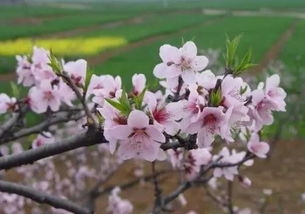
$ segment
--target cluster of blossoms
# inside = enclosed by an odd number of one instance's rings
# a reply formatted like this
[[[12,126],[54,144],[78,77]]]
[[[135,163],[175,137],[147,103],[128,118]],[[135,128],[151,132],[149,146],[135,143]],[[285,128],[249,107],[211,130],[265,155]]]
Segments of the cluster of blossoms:
[[[153,73],[159,80],[163,90],[155,91],[150,91],[146,84],[146,78],[144,74],[134,74],[132,78],[132,90],[128,93],[122,89],[122,82],[119,76],[114,77],[110,75],[88,75],[86,61],[82,59],[69,62],[55,60],[51,53],[41,48],[34,47],[32,57],[17,56],[18,64],[17,71],[18,83],[30,88],[28,94],[24,100],[18,100],[5,94],[0,94],[0,114],[19,111],[21,101],[37,114],[65,112],[79,106],[79,102],[83,105],[85,114],[88,118],[72,125],[73,132],[64,135],[72,135],[79,130],[84,129],[91,123],[97,123],[105,138],[108,142],[107,148],[110,153],[114,154],[118,162],[130,159],[140,159],[152,162],[169,160],[174,168],[182,171],[187,181],[195,180],[202,171],[204,166],[210,166],[213,170],[213,179],[224,177],[231,182],[237,174],[244,185],[250,185],[251,181],[247,178],[239,175],[239,165],[251,166],[253,162],[253,157],[266,158],[269,150],[269,144],[261,140],[260,132],[264,126],[273,124],[273,111],[285,111],[285,91],[279,87],[280,79],[278,75],[269,76],[265,83],[260,83],[257,88],[252,90],[249,85],[230,68],[222,75],[216,75],[208,69],[209,61],[207,57],[197,55],[197,46],[189,40],[180,49],[169,45],[163,45],[160,49],[161,63],[155,66]],[[120,198],[116,188],[109,198],[109,211],[113,213],[131,213],[133,209],[129,202]],[[32,143],[32,149],[53,143],[59,138],[61,128],[43,130]],[[89,169],[84,166],[77,171],[69,170],[68,174],[79,180],[76,188],[85,189],[84,177],[97,178],[97,169]],[[49,182],[37,182],[38,188],[46,192],[49,187]],[[55,174],[48,173],[47,179],[59,181]],[[54,163],[50,162],[46,167],[50,172],[54,171]],[[26,177],[32,177],[34,170],[25,170]],[[82,154],[80,162],[87,159]],[[68,165],[72,165],[72,161],[67,161]],[[59,191],[58,195],[66,195]]]
[[[117,170],[121,164],[118,160],[110,156],[106,145],[101,144],[93,151],[89,148],[80,148],[57,157],[52,157],[41,160],[34,164],[24,166],[16,169],[16,175],[23,178],[22,183],[26,185],[34,187],[35,189],[49,194],[71,199],[84,203],[87,201],[86,193],[92,191],[96,191],[95,187],[96,183],[107,180],[108,176]],[[59,214],[66,214],[70,213],[61,209],[51,208],[43,206],[37,206],[32,201],[17,195],[5,193],[1,193],[0,197],[1,213],[8,214],[26,214],[28,208],[32,214],[50,213]],[[34,149],[41,146],[55,142],[55,139],[59,139],[66,135],[74,135],[82,129],[81,125],[83,121],[70,121],[62,127],[54,126],[49,129],[53,132],[57,131],[55,136],[48,132],[44,132],[40,134],[33,140],[32,147]],[[14,142],[11,147],[5,146],[0,146],[0,153],[5,156],[21,153],[25,150],[20,142]],[[114,211],[112,213],[118,213]]]
[[[72,89],[65,83],[63,79],[58,77],[50,65],[51,61],[49,52],[41,48],[34,47],[32,56],[30,59],[25,56],[17,56],[18,65],[17,69],[18,83],[26,87],[31,87],[29,91],[27,103],[28,102],[30,107],[34,112],[39,114],[45,112],[49,109],[52,111],[58,111],[61,105],[65,104],[72,107],[72,102],[75,98],[75,95]],[[67,74],[72,80],[76,86],[80,88],[84,86],[87,67],[87,62],[81,59],[79,60],[65,63],[63,61],[63,68]]]
[[[197,48],[193,42],[188,42],[180,49],[166,44],[160,48],[160,56],[163,61],[154,68],[155,77],[161,78],[161,85],[165,87],[165,92],[160,91],[152,92],[147,90],[145,84],[145,76],[141,74],[135,74],[132,79],[133,87],[132,92],[128,94],[120,89],[120,81],[113,80],[114,89],[112,98],[106,93],[102,95],[108,102],[100,101],[98,110],[105,120],[104,125],[105,136],[110,143],[110,147],[112,152],[118,149],[117,154],[122,159],[138,158],[150,161],[165,159],[165,155],[162,149],[162,144],[171,141],[179,140],[178,136],[192,139],[199,149],[188,152],[185,162],[189,163],[179,164],[190,174],[199,170],[201,165],[206,165],[211,160],[221,156],[220,162],[231,163],[237,163],[246,157],[247,152],[230,151],[226,147],[213,157],[210,153],[216,136],[230,145],[237,140],[244,141],[249,152],[261,158],[265,158],[269,150],[269,144],[260,140],[259,132],[264,125],[269,125],[273,122],[272,111],[285,111],[285,100],[286,94],[283,89],[279,87],[279,75],[274,75],[266,79],[266,83],[260,83],[257,89],[251,90],[249,85],[240,77],[235,77],[230,74],[216,76],[209,70],[204,70],[208,64],[207,58],[203,56],[197,56]],[[222,175],[231,180],[237,172],[237,166],[224,169],[215,169],[214,175],[218,178]],[[168,154],[175,154],[177,158],[184,158],[186,155],[179,155],[179,150],[171,150]],[[136,103],[140,97],[142,103]],[[194,161],[198,163],[189,164]],[[192,143],[191,139],[188,143]]]

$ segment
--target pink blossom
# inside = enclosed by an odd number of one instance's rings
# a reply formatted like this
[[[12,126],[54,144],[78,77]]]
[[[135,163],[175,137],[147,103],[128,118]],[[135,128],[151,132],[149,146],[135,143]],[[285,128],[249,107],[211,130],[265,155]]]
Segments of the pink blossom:
[[[54,143],[55,141],[55,140],[51,133],[49,132],[43,132],[43,133],[38,135],[36,139],[34,140],[32,144],[32,148],[34,148],[34,149],[44,145]]]
[[[198,174],[202,165],[206,165],[212,160],[212,156],[209,151],[209,150],[205,148],[200,148],[202,149],[198,149],[189,151],[184,162],[184,168],[186,175],[187,179],[190,180],[194,179]]]
[[[183,157],[184,154],[183,149],[179,148],[177,149],[171,149],[167,151],[170,163],[171,163],[173,168],[178,168],[178,169],[182,167],[182,163]]]
[[[9,110],[13,110],[14,111],[16,107],[16,98],[11,98],[7,95],[3,93],[1,93],[0,96],[0,114],[4,114],[5,113]]]
[[[132,93],[136,96],[142,92],[146,86],[146,78],[144,74],[134,74],[132,78],[133,89]]]
[[[273,190],[271,189],[263,189],[263,194],[268,195],[266,196],[271,196],[273,194]]]
[[[196,214],[198,213],[192,210],[190,211],[189,211],[185,214]]]
[[[192,88],[191,87],[190,94],[187,101],[179,101],[183,103],[183,117],[182,126],[184,127],[190,124],[191,123],[196,122],[199,118],[204,108],[207,104],[207,100],[202,96],[200,96],[197,90]]]
[[[28,60],[26,56],[16,56],[16,57],[18,64],[16,72],[17,72],[18,80],[18,84],[22,83],[25,87],[32,86],[35,82],[35,78],[32,72],[31,68],[31,64]]]
[[[72,101],[76,99],[76,95],[74,91],[62,80],[60,80],[58,86],[58,90],[60,93],[60,98],[62,102],[69,106],[73,106]]]
[[[78,86],[84,86],[85,82],[86,75],[87,69],[87,63],[85,60],[81,59],[78,59],[80,60],[68,62],[64,64],[64,71],[67,72],[70,77],[74,83]]]
[[[143,112],[138,110],[134,110],[129,114],[126,125],[118,125],[110,130],[110,134],[112,138],[119,140],[120,145],[118,151],[118,156],[123,160],[134,158],[138,158],[150,161],[153,161],[157,159],[160,151],[160,143],[165,143],[165,137],[159,129],[154,125],[150,125],[148,116]]]
[[[122,199],[119,195],[120,191],[121,190],[117,187],[118,188],[113,189],[108,199],[108,204],[107,211],[113,214],[131,214],[133,211],[133,207],[131,203],[127,200]]]
[[[109,149],[111,153],[114,153],[115,150],[117,145],[117,140],[115,136],[112,136],[112,132],[111,130],[116,127],[114,126],[121,125],[126,125],[127,123],[127,118],[120,114],[120,112],[108,103],[107,102],[102,106],[104,107],[100,108],[97,109],[101,115],[102,115],[105,120],[103,126],[104,124],[104,134],[105,138],[109,141]]]
[[[103,78],[98,79],[102,82],[101,83],[102,87],[98,87],[97,89],[92,89],[93,98],[92,99],[93,102],[101,106],[103,106],[105,97],[106,98],[112,99],[114,98],[118,98],[120,97],[122,92],[121,87],[121,79],[119,76],[115,77],[115,78],[110,75],[105,75],[101,77]],[[97,82],[95,82],[96,86],[98,85]]]
[[[285,111],[285,108],[286,104],[284,100],[287,94],[286,93],[283,89],[279,87],[280,82],[280,78],[279,75],[275,74],[267,78],[266,82],[265,91],[266,98],[273,104],[273,109],[271,110],[280,111]]]
[[[249,115],[252,120],[253,120],[254,124],[255,130],[259,130],[261,129],[263,125],[269,125],[273,123],[273,117],[272,113],[273,105],[270,101],[265,98],[264,91],[261,89],[257,89],[252,92],[252,103],[250,107]]]
[[[42,64],[48,64],[50,61],[49,56],[50,58],[50,54],[49,51],[48,51],[43,48],[41,48],[34,46],[33,49],[32,59],[32,63],[35,65]]]
[[[178,199],[180,203],[182,206],[186,206],[187,205],[187,201],[184,195],[185,194],[179,194]]]
[[[198,86],[199,86],[207,90],[213,89],[215,87],[217,79],[214,73],[211,72],[211,70],[206,70],[200,73],[197,73],[196,79],[197,81]]]
[[[251,186],[252,182],[248,177],[244,176],[240,176],[238,177],[240,182],[243,187],[248,188]]]
[[[0,146],[0,156],[4,156],[9,155],[9,147],[5,146]]]
[[[34,47],[33,49],[32,62],[31,70],[35,78],[36,82],[40,83],[41,81],[46,80],[52,81],[53,80],[57,78],[57,76],[49,65],[50,61],[49,56],[50,58],[50,54],[49,51],[44,50],[46,49]]]
[[[251,214],[252,212],[251,213],[251,209],[248,208],[238,209],[237,207],[236,214]]]
[[[202,71],[208,64],[208,59],[204,56],[197,56],[197,47],[193,42],[189,41],[183,45],[183,47],[179,49],[170,45],[164,45],[160,47],[160,56],[163,62],[157,65],[154,69],[154,75],[158,78],[174,79],[181,75],[184,82],[188,84],[193,83],[196,79],[196,72]]]
[[[168,134],[170,135],[174,135],[179,131],[180,127],[178,122],[177,121],[181,119],[182,115],[181,116],[182,103],[180,102],[166,104],[162,99],[158,101],[156,95],[148,91],[145,95],[144,102],[146,102],[148,106],[148,110],[149,110],[154,121],[154,124],[164,131]]]
[[[224,147],[220,152],[218,155],[214,156],[214,160],[216,160],[220,157],[222,157],[219,162],[220,163],[228,163],[235,164],[241,161],[245,157],[246,153],[244,152],[240,152],[238,153],[234,150],[233,149],[231,154],[229,150],[227,147]],[[233,167],[228,167],[216,168],[213,173],[214,176],[218,178],[222,176],[223,176],[228,180],[233,181],[234,178],[235,177],[233,176],[238,174],[238,166],[231,166]]]
[[[201,147],[209,147],[212,143],[214,140],[214,136],[216,135],[220,135],[224,137],[225,137],[222,132],[222,126],[225,126],[224,121],[225,115],[223,112],[223,108],[221,107],[205,107],[199,117],[197,121],[193,123],[186,127],[185,132],[192,134],[198,133],[197,139],[198,141],[198,145]]]
[[[18,142],[14,142],[12,145],[11,150],[12,148],[12,154],[18,154],[23,152],[24,150],[22,145]]]
[[[263,125],[269,125],[273,123],[273,118],[272,111],[285,111],[286,104],[284,100],[286,96],[286,92],[281,88],[279,86],[280,79],[278,75],[274,75],[268,78],[267,78],[266,82],[265,89],[263,89],[263,84],[257,89],[252,92],[252,103],[250,106],[250,110],[249,114],[253,121],[255,129],[257,130],[261,129]]]
[[[248,109],[249,108],[244,105],[250,93],[249,86],[240,78],[234,78],[231,76],[226,76],[223,80],[221,85],[222,105],[226,108],[231,108],[230,116],[228,119],[228,123],[230,123],[230,125],[240,125],[235,123],[239,122],[244,121],[249,121],[249,118],[247,114],[248,113]]]
[[[269,144],[265,142],[262,142],[259,140],[259,136],[255,133],[252,134],[247,146],[248,146],[248,150],[257,156],[261,158],[266,158],[270,148]]]
[[[92,95],[93,91],[99,89],[103,89],[104,87],[104,81],[105,75],[98,76],[94,74],[91,77],[88,88],[87,93],[87,95]]]
[[[40,86],[36,86],[30,89],[29,94],[30,102],[30,106],[33,111],[39,114],[39,113],[43,113],[47,111],[48,107],[53,111],[55,111],[59,110],[60,104],[61,103],[60,96],[61,98],[60,92],[58,88],[58,86],[54,85],[52,86],[49,81],[45,80],[41,82]]]

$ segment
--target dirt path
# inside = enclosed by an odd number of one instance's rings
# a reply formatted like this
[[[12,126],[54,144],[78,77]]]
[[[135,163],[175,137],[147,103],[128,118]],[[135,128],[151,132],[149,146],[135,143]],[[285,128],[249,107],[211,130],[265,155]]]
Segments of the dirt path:
[[[11,72],[0,74],[0,82],[11,81],[15,80],[16,79],[16,75],[15,71],[11,71]]]
[[[278,39],[269,49],[265,54],[259,65],[255,67],[251,73],[252,74],[262,72],[269,64],[271,62],[276,59],[279,55],[285,44],[290,38],[294,32],[298,23],[300,22],[299,18],[298,20],[296,20],[290,25],[286,31],[282,33]]]
[[[148,37],[144,39],[134,42],[128,44],[119,48],[114,49],[100,54],[100,55],[89,57],[87,59],[89,64],[93,66],[97,64],[103,63],[109,59],[136,48],[150,44],[156,41],[164,39],[168,37],[176,35],[180,35],[182,33],[186,32],[195,28],[206,26],[214,23],[219,20],[223,18],[224,17],[216,17],[218,18],[208,20],[199,25],[198,24],[189,26],[185,28],[169,33],[160,34],[155,36]]]

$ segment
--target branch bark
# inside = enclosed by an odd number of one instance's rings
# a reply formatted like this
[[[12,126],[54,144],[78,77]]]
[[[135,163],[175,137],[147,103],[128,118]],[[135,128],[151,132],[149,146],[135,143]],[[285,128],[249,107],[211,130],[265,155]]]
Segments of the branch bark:
[[[53,125],[79,119],[83,117],[85,115],[81,114],[78,114],[70,115],[66,113],[58,113],[60,114],[56,114],[54,117],[47,119],[40,123],[29,128],[25,128],[18,131],[10,135],[4,136],[0,138],[0,145],[4,144],[17,139],[34,134],[40,133],[45,130],[49,127]]]
[[[64,210],[69,211],[76,214],[92,214],[93,212],[86,208],[84,208],[75,203],[60,197],[52,196],[29,187],[11,182],[0,180],[0,191],[8,193],[15,194],[28,198],[39,203],[46,204],[47,204],[55,208],[64,209]]]
[[[0,157],[0,170],[5,169],[9,169],[13,167],[20,166],[25,164],[29,164],[44,158],[63,153],[72,150],[82,147],[89,146],[101,143],[107,143],[106,139],[104,138],[102,130],[96,129],[90,129],[86,131],[79,134],[65,139],[60,142],[55,143],[42,146],[38,148],[25,151],[21,153]]]

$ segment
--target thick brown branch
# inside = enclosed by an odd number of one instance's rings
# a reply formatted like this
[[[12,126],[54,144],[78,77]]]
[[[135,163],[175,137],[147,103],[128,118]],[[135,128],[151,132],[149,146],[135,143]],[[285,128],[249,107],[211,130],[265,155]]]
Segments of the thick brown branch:
[[[93,213],[90,210],[70,201],[63,198],[50,195],[44,193],[36,190],[32,188],[22,185],[11,182],[5,181],[0,180],[0,191],[3,192],[20,195],[21,196],[32,199],[34,201],[39,202],[37,203],[47,204],[55,208],[62,209],[78,214],[89,214]]]
[[[90,129],[79,134],[68,138],[56,143],[45,145],[35,149],[30,150],[17,154],[0,157],[0,169],[9,169],[13,167],[19,166],[32,163],[41,159],[59,154],[72,150],[82,147],[89,146],[101,143],[108,143],[105,139],[101,130],[95,129]]]

